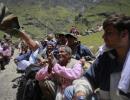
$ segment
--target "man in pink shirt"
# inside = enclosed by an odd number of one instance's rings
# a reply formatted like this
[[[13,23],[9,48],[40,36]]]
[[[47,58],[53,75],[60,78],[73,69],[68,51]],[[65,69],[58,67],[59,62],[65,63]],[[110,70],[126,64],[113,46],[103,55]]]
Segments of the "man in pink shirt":
[[[6,43],[5,42],[2,47],[0,47],[1,60],[0,58],[1,69],[4,70],[5,69],[4,66],[9,63],[11,55],[11,47]]]
[[[59,49],[59,57],[57,61],[54,60],[52,55],[50,53],[50,57],[48,57],[48,66],[43,66],[43,68],[37,72],[36,77],[37,81],[38,80],[42,90],[42,92],[45,93],[45,89],[42,87],[46,87],[42,85],[49,85],[48,84],[50,85],[49,82],[47,82],[47,80],[50,80],[52,85],[52,82],[54,87],[55,85],[56,89],[54,92],[55,96],[55,100],[62,100],[63,96],[64,89],[68,86],[72,84],[73,80],[77,79],[81,77],[83,72],[82,66],[80,61],[76,60],[71,58],[72,52],[71,48],[67,46],[61,46]],[[46,84],[46,83],[46,82],[48,83]],[[46,94],[42,94],[44,95]],[[45,97],[44,99],[46,99]]]
[[[4,57],[9,58],[10,58],[11,54],[11,48],[6,42],[3,47],[3,51],[2,52]]]

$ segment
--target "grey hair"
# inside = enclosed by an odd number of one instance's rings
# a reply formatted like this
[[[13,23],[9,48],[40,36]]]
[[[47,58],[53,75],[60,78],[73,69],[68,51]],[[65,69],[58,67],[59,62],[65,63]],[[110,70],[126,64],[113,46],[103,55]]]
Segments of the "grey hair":
[[[72,50],[69,46],[63,45],[61,45],[60,48],[63,47],[66,53],[67,52],[70,56],[71,58],[72,54]]]

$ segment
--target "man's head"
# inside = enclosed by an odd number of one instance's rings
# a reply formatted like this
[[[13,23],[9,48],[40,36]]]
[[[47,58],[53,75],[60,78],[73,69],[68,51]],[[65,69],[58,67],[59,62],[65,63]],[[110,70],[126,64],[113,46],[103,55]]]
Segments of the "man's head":
[[[51,41],[48,41],[47,44],[47,48],[48,52],[54,51],[53,50],[55,47],[55,42]]]
[[[72,51],[70,47],[62,45],[61,47],[60,45],[59,52],[59,62],[64,62],[64,63],[69,61],[72,55]]]
[[[103,25],[103,29],[104,29],[108,26],[112,25],[120,32],[125,30],[125,29],[129,31],[130,34],[130,16],[127,16],[123,14],[115,14],[110,16],[104,21]]]
[[[47,36],[47,39],[48,41],[53,40],[54,36],[53,33],[49,33]]]
[[[104,33],[103,37],[104,41],[108,47],[113,48],[118,48],[124,46],[124,43],[128,43],[126,44],[130,43],[127,41],[130,40],[130,17],[124,15],[118,14],[114,14],[116,15],[112,15],[105,20],[103,24]]]
[[[9,48],[9,45],[6,43],[4,43],[3,48],[3,50],[5,50]]]
[[[7,41],[11,40],[11,36],[7,34],[3,34],[5,35],[3,37],[5,41]]]
[[[66,33],[67,32],[59,32],[61,33],[57,33],[57,41],[58,41],[60,45],[65,45],[67,42],[67,38],[65,37]]]
[[[77,37],[75,34],[69,33],[65,35],[67,39],[68,43],[68,46],[71,47],[75,46],[76,43],[77,45],[77,40],[78,42]]]

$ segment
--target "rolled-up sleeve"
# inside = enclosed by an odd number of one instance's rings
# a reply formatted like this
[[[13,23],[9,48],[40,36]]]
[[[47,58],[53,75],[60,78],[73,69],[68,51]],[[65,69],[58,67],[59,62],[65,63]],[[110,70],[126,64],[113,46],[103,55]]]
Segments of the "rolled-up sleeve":
[[[53,68],[53,71],[57,74],[65,78],[71,79],[75,79],[79,78],[82,74],[83,70],[82,71],[82,67],[80,63],[81,62],[77,63],[71,68],[66,68],[65,66],[61,66],[61,65],[56,63]]]
[[[43,68],[39,70],[36,74],[35,79],[40,81],[41,80],[45,79],[46,75],[47,77],[48,71],[48,67],[43,67]]]

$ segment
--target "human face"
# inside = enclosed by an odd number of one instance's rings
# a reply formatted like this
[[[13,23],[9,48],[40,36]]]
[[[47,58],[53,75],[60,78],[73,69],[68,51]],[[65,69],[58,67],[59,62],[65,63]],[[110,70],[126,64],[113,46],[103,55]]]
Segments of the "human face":
[[[119,32],[114,26],[110,25],[111,26],[107,26],[104,30],[104,32],[103,36],[102,36],[107,47],[117,49],[115,48],[119,48],[121,46],[122,40],[121,42],[122,38],[120,34],[119,33]]]
[[[69,47],[73,46],[76,40],[77,39],[71,36],[67,36],[68,44],[68,46],[71,46]]]
[[[59,61],[62,62],[67,62],[68,61],[70,57],[68,53],[65,51],[65,47],[60,47],[59,50]]]
[[[49,44],[48,43],[47,48],[49,54],[52,50],[53,52],[53,47],[54,49],[53,45]]]
[[[58,38],[59,42],[60,40],[61,45],[65,45],[67,41],[66,37],[65,36],[65,35],[60,34]]]

